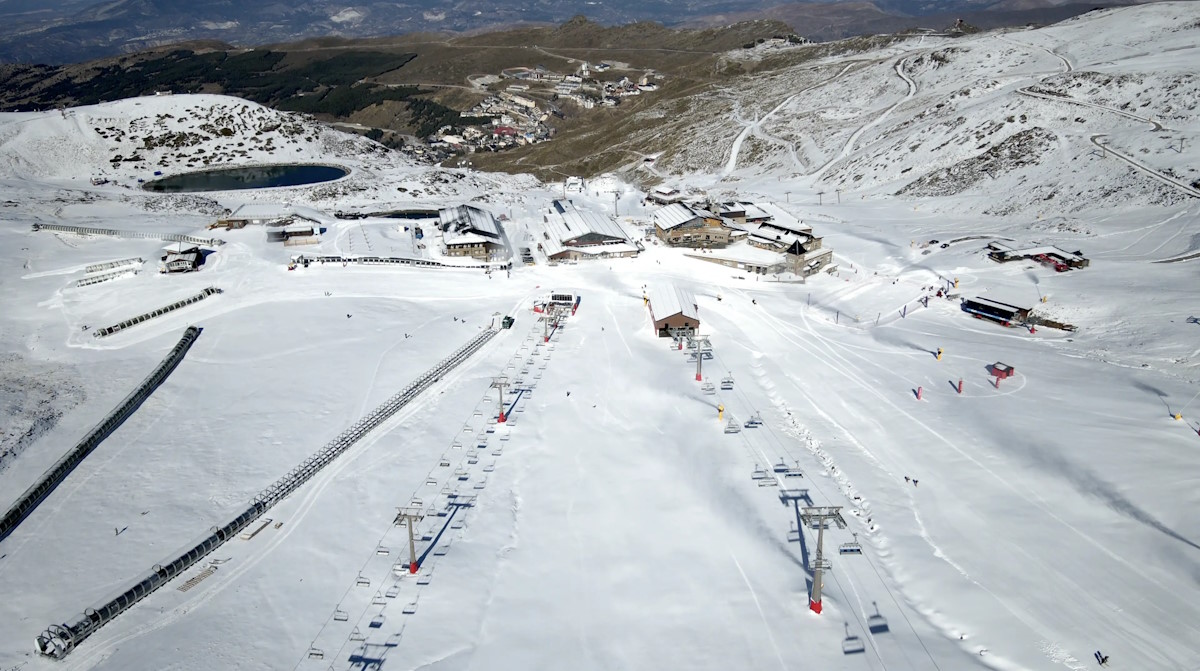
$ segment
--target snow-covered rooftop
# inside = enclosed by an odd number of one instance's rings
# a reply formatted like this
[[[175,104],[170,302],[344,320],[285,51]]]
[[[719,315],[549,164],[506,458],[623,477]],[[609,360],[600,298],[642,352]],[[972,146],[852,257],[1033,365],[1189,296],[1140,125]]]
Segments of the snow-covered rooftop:
[[[656,210],[652,214],[652,221],[659,228],[665,230],[669,230],[695,220],[700,216],[687,205],[680,203],[674,203],[662,207]]]
[[[678,287],[672,284],[661,284],[650,288],[647,295],[649,299],[651,312],[655,320],[660,320],[676,314],[681,314],[686,317],[699,320],[698,307],[694,296],[689,290]]]
[[[483,236],[496,239],[500,237],[499,225],[492,213],[476,206],[464,204],[455,207],[439,209],[440,228],[444,231],[454,231],[473,232]]]
[[[589,210],[578,209],[572,200],[555,199],[545,219],[545,227],[551,238],[565,244],[591,234],[616,241],[628,241],[628,236],[618,223],[609,216]]]

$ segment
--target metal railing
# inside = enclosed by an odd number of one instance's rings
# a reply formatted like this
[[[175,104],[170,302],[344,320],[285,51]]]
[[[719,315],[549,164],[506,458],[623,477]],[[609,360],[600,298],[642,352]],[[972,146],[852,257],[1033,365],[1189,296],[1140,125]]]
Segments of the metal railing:
[[[190,549],[165,564],[158,564],[119,595],[97,607],[88,609],[68,623],[52,624],[35,639],[38,654],[60,659],[70,653],[78,644],[124,611],[192,566],[202,558],[233,537],[278,502],[304,484],[361,438],[384,422],[448,372],[462,363],[499,332],[490,328],[483,331],[335,438],[284,476],[258,494],[246,510],[222,527],[214,527]]]

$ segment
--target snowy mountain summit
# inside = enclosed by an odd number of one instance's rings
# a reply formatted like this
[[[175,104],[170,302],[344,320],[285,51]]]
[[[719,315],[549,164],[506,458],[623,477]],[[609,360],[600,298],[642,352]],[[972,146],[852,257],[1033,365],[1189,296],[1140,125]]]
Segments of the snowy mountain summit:
[[[1090,13],[1052,27],[957,36],[921,33],[728,53],[723,67],[747,72],[721,86],[651,103],[594,157],[628,162],[608,175],[574,175],[554,164],[562,180],[416,165],[366,139],[229,97],[161,95],[74,109],[0,115],[0,669],[323,668],[1152,669],[1200,669],[1200,460],[1200,314],[1195,289],[1200,253],[1197,92],[1200,4],[1164,3]],[[257,182],[240,168],[295,170],[336,169],[310,185]],[[220,188],[156,194],[144,185],[163,178],[210,180]]]

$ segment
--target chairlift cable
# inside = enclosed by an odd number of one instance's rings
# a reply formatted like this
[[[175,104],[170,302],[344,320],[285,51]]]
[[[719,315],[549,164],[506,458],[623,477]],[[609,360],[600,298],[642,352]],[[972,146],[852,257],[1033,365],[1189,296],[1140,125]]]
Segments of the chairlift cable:
[[[862,554],[872,568],[888,596],[893,602],[937,671],[942,671],[920,635],[917,631],[904,611],[889,585],[883,578],[866,552]],[[767,429],[766,434],[777,443],[781,451],[790,458],[794,456],[767,421],[762,425]],[[815,480],[809,479],[808,483],[825,501],[835,501],[825,494]],[[849,605],[849,600],[844,589],[840,583],[837,573],[830,570],[829,574]],[[741,388],[735,388],[735,392],[742,397],[742,401],[748,406],[753,408],[754,406]],[[857,609],[850,609],[854,611],[855,618],[864,631],[870,631],[863,624]],[[727,370],[731,370],[718,356],[714,347],[713,354],[714,359]],[[872,642],[872,648],[882,663],[883,661],[878,650],[875,646],[873,637],[868,637]],[[748,437],[743,436],[744,440],[749,441]],[[799,529],[805,525],[798,525]],[[1200,396],[1199,391],[1196,396]]]

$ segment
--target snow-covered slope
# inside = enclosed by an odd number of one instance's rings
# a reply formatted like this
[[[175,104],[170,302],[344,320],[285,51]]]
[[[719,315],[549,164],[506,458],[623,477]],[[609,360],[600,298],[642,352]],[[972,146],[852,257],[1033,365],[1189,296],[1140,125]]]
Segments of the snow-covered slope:
[[[657,163],[659,170],[687,173],[696,165],[700,172],[779,178],[830,191],[854,191],[868,197],[986,195],[986,203],[971,208],[976,214],[1078,213],[1132,202],[1164,206],[1184,201],[1189,194],[1098,150],[1093,138],[1186,185],[1200,179],[1197,149],[1190,140],[1200,128],[1200,82],[1193,63],[1200,57],[1200,20],[1194,3],[1159,3],[1151,6],[1097,11],[1052,27],[958,37],[920,35],[887,47],[813,62],[807,51],[825,47],[799,47],[790,56],[797,64],[736,81],[721,96],[699,95],[688,101],[686,134],[741,140],[733,143],[692,144],[674,137],[664,141],[676,148]],[[664,138],[635,137],[651,152]],[[1136,35],[1130,35],[1130,22],[1137,21]]]
[[[207,230],[220,214],[250,201],[366,213],[472,202],[501,216],[511,245],[537,247],[547,203],[565,190],[530,178],[421,167],[308,121],[217,96],[160,96],[62,112],[0,116],[0,506],[7,505],[131,390],[192,323],[205,329],[180,366],[0,547],[0,668],[595,669],[1088,669],[1101,651],[1113,669],[1200,669],[1200,461],[1200,320],[1194,294],[1200,251],[1200,199],[1191,196],[1196,4],[1168,3],[1092,14],[1050,29],[959,38],[929,36],[752,78],[677,121],[694,139],[659,158],[654,171],[689,158],[694,168],[671,181],[801,218],[833,250],[836,267],[801,284],[718,265],[648,241],[640,257],[490,272],[338,263],[286,269],[291,255],[311,249],[354,257],[420,250],[406,220],[322,218],[320,244],[310,248],[269,243],[262,228]],[[34,636],[100,603],[245,506],[253,496],[496,319],[499,312],[517,323],[277,506],[253,539],[236,538],[93,634],[61,663],[34,655]],[[186,171],[200,148],[229,165],[308,161],[344,165],[351,175],[324,185],[164,197],[137,190],[136,179]],[[697,365],[654,333],[643,292],[670,284],[692,292],[714,352],[702,375],[735,384],[706,395],[694,378]],[[171,276],[153,270],[164,242],[31,231],[36,222],[221,238],[198,272]],[[826,529],[823,614],[808,610],[818,533],[780,500],[781,484],[813,506],[839,506],[848,527]],[[1007,328],[970,318],[957,300],[982,293],[1024,305],[1078,330]],[[606,176],[571,197],[581,207],[644,223],[651,214],[635,187]],[[1016,248],[1050,245],[1083,252],[1090,266],[1061,273],[1037,261],[994,263],[983,246],[994,239]],[[580,293],[580,308],[547,342],[532,303],[553,289]],[[91,331],[211,287],[224,292],[101,340]],[[141,273],[79,288],[88,264],[142,257]],[[428,513],[416,526],[420,572],[404,578],[409,541],[395,514],[413,505]],[[513,423],[496,427],[496,376],[507,377]],[[777,465],[804,473],[764,488],[751,474]],[[1017,372],[999,383],[988,373],[1000,361]],[[144,137],[187,137],[180,149]],[[863,554],[840,554],[855,533]],[[452,519],[436,514],[474,496]],[[755,415],[763,426],[725,433]]]

